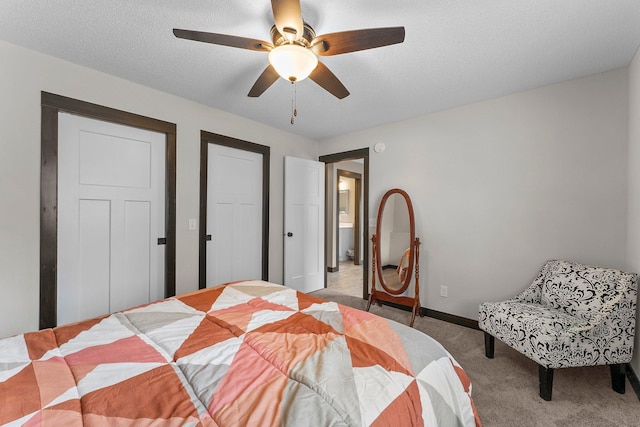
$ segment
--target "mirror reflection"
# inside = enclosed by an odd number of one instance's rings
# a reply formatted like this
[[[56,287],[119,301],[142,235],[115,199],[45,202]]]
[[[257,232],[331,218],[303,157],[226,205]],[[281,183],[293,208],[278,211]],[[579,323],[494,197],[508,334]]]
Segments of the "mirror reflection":
[[[384,209],[380,226],[380,232],[378,238],[378,243],[380,247],[380,265],[382,269],[382,277],[380,280],[390,289],[397,290],[401,289],[406,282],[410,279],[409,262],[411,241],[410,220],[407,204],[404,197],[400,194],[396,193],[391,195],[387,200]]]
[[[342,214],[349,214],[349,189],[339,190],[339,213]]]

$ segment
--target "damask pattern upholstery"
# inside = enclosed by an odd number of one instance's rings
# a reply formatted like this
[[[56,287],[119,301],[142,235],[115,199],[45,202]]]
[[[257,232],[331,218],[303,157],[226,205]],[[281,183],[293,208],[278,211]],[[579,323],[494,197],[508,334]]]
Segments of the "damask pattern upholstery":
[[[482,330],[507,344],[547,369],[599,365],[613,365],[630,363],[633,353],[637,295],[637,276],[633,273],[557,260],[551,260],[546,263],[533,283],[519,295],[512,299],[502,302],[487,302],[480,305],[479,316],[479,325]]]

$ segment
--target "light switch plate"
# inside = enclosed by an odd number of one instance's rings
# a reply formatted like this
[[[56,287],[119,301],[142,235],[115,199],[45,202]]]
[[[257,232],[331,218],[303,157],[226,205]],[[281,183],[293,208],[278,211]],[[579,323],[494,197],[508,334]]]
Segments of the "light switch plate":
[[[197,228],[197,223],[196,219],[189,219],[188,222],[188,229],[191,231],[195,231]]]

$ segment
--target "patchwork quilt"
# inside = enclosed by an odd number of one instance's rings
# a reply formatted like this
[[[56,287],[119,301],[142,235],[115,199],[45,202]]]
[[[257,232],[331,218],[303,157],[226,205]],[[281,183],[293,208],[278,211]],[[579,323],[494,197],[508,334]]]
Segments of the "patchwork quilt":
[[[281,285],[257,281],[249,281],[224,285],[165,300],[99,318],[0,340],[0,425],[15,426],[129,426],[363,426],[477,426],[481,425],[471,398],[471,384],[464,371],[438,342],[418,331],[375,315],[299,293]]]

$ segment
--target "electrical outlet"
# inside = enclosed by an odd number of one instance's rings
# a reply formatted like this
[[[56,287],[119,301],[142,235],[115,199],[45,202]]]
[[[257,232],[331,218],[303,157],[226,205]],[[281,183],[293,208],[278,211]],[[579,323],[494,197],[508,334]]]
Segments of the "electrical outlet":
[[[440,289],[440,296],[443,297],[448,297],[448,287],[446,286],[441,286]]]

